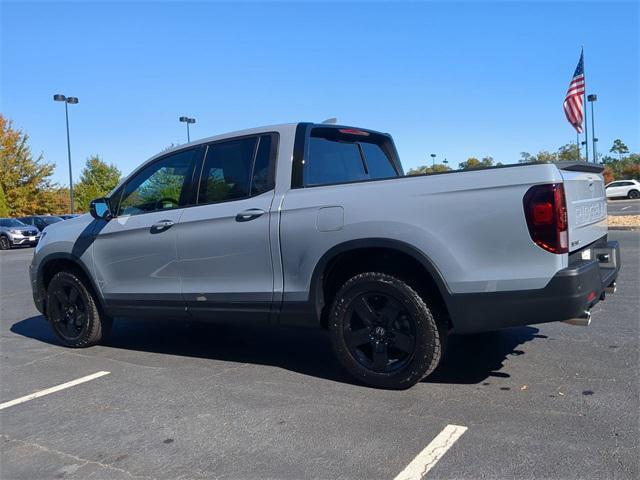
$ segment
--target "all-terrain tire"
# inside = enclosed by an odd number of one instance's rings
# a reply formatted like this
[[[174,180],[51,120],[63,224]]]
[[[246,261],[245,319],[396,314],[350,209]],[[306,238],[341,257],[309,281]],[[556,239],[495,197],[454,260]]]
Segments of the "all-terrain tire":
[[[73,271],[63,271],[55,274],[49,283],[46,295],[47,317],[58,339],[66,346],[74,348],[80,348],[92,346],[106,339],[112,328],[112,319],[101,312],[94,295],[85,283],[86,281],[82,276]],[[73,312],[77,312],[72,323],[70,316]],[[67,308],[63,307],[65,297],[68,302]],[[75,320],[82,317],[81,321]]]
[[[431,373],[438,365],[442,357],[444,345],[443,333],[446,329],[440,329],[429,306],[410,284],[399,278],[385,273],[367,272],[355,276],[347,281],[336,294],[329,316],[329,329],[334,350],[340,362],[351,375],[364,384],[376,387],[390,389],[405,389],[412,386]],[[393,345],[392,324],[396,324],[396,335],[414,338],[411,348],[406,348],[407,342],[403,342],[403,349],[411,350],[402,361],[398,360],[386,361],[383,368],[373,360],[369,366],[366,352],[370,350],[372,356],[376,355],[379,344],[385,342],[389,345],[387,353],[395,351],[400,358],[404,353]],[[360,323],[359,314],[356,309],[362,309],[362,298],[365,305],[376,304],[383,305],[378,313],[375,306],[364,310],[374,313],[370,337],[366,337],[367,332],[360,329],[354,330],[354,320]],[[384,306],[384,297],[390,298],[389,302],[393,302],[394,308]],[[354,337],[362,344],[360,349],[353,349]],[[384,322],[388,316],[402,319],[400,324],[395,320]],[[401,311],[405,313],[384,313],[388,312]]]

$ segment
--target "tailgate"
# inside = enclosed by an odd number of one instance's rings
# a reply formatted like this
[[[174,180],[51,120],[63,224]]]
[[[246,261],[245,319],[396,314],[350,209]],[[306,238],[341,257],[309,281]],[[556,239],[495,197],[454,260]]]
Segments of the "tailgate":
[[[606,199],[604,187],[604,180],[602,175],[603,167],[594,164],[578,163],[564,164],[557,164],[563,178],[567,204],[568,220],[569,252],[578,250],[604,236],[607,232],[607,220]]]

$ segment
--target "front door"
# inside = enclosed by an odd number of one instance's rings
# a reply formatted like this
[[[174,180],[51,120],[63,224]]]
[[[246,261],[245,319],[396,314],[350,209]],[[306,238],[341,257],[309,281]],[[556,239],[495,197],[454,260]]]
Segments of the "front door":
[[[200,149],[188,149],[161,158],[147,165],[129,179],[113,198],[112,203],[114,218],[105,224],[97,235],[93,245],[94,267],[98,285],[112,315],[153,316],[164,314],[186,318],[185,306],[181,297],[176,248],[176,229],[188,200],[194,165]]]
[[[271,218],[271,204],[274,197],[274,168],[277,134],[267,134],[223,141],[208,145],[200,180],[196,206],[186,209],[177,228],[177,243],[183,296],[192,315],[200,319],[249,319],[263,321],[268,320],[273,294],[273,270],[269,234]]]

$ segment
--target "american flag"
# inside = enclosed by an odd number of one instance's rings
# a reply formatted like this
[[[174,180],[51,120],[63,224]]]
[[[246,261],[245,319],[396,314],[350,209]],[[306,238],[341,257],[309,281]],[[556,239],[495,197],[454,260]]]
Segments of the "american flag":
[[[575,128],[578,133],[582,133],[583,115],[583,98],[585,91],[584,66],[583,61],[583,52],[582,52],[574,74],[569,86],[563,105],[566,117],[570,124]]]

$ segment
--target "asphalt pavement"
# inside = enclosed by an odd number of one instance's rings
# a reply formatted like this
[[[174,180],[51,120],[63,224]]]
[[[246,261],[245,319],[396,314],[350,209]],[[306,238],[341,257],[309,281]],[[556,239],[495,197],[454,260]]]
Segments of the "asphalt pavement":
[[[637,479],[640,475],[639,433],[640,391],[639,364],[640,232],[615,231],[609,237],[621,241],[623,263],[617,293],[595,307],[591,327],[575,327],[560,323],[529,326],[478,335],[451,338],[445,360],[431,377],[407,391],[383,391],[354,384],[334,360],[327,336],[321,331],[254,328],[183,323],[117,320],[112,337],[105,345],[75,351],[59,346],[46,322],[32,304],[27,271],[32,249],[0,251],[0,404],[98,372],[110,372],[87,382],[0,409],[0,478],[5,479],[67,478],[72,479],[188,478],[261,479],[272,478],[393,479],[450,424],[468,428],[427,474],[427,478],[518,479],[540,478],[587,479]]]
[[[623,215],[640,215],[640,199],[633,200],[618,199],[614,200],[607,200],[607,213],[610,215],[620,216]]]

